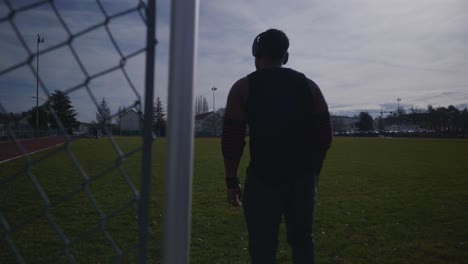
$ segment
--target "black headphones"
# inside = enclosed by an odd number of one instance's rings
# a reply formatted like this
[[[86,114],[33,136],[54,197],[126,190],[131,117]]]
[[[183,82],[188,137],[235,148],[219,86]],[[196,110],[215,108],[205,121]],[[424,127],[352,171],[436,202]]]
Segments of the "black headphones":
[[[262,45],[261,38],[263,34],[264,33],[260,33],[254,40],[252,46],[252,55],[256,58],[261,58],[262,56],[261,52],[262,48]],[[288,52],[286,51],[284,59],[282,64],[286,64],[288,62],[289,56]]]
[[[260,39],[263,33],[260,33],[254,40],[252,46],[252,55],[257,58],[261,58],[260,51]]]

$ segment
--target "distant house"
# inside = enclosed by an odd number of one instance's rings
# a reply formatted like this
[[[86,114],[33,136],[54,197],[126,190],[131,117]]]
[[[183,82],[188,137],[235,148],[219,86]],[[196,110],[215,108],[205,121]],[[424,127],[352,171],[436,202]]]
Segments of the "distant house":
[[[28,118],[30,117],[26,116],[24,117],[23,117],[18,121],[18,125],[21,126],[30,126],[29,121],[28,123]]]
[[[222,132],[222,117],[213,111],[201,114],[195,116],[195,135],[198,136],[220,136]]]
[[[21,130],[32,130],[35,128],[29,123],[28,118],[29,120],[29,116],[25,116],[19,120],[18,123],[18,128]]]
[[[336,132],[352,132],[356,131],[356,123],[359,122],[359,118],[355,117],[341,116],[332,116],[331,118],[333,129]]]
[[[73,133],[75,134],[76,133],[81,135],[85,134],[89,134],[90,133],[91,123],[87,123],[78,121],[79,124],[78,127],[73,129]]]
[[[121,132],[125,133],[132,132],[136,133],[141,131],[143,126],[142,121],[139,114],[135,111],[135,110],[131,109],[127,111],[122,113],[119,117],[119,123],[118,125]]]

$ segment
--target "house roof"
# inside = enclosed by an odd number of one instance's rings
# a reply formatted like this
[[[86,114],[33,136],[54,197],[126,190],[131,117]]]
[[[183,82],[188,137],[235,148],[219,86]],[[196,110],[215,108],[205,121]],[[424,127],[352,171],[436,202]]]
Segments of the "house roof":
[[[202,120],[209,116],[209,115],[213,114],[217,115],[217,113],[215,113],[212,111],[204,113],[203,113],[195,116],[195,120]]]
[[[138,114],[133,108],[129,108],[131,109],[128,109],[125,111],[119,114],[119,118],[120,117],[127,115],[128,113],[135,112],[133,113]]]

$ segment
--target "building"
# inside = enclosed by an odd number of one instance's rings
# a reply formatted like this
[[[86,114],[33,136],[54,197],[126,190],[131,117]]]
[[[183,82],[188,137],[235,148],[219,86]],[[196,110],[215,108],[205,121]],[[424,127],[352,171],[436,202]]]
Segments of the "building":
[[[73,128],[73,134],[85,135],[90,133],[91,123],[89,123],[78,121],[78,126]]]
[[[331,118],[333,129],[336,132],[354,132],[357,130],[356,125],[357,122],[359,122],[359,118],[355,117],[341,116],[332,116]]]
[[[134,133],[138,134],[142,131],[143,125],[142,120],[140,116],[135,110],[131,109],[124,112],[119,116],[119,122],[118,126],[121,133],[122,134],[130,134]]]
[[[201,114],[195,116],[195,136],[221,136],[222,130],[222,116],[221,116],[213,111]]]
[[[30,118],[29,116],[25,116],[21,118],[18,122],[18,128],[21,130],[34,130],[34,127],[30,124],[28,120]]]

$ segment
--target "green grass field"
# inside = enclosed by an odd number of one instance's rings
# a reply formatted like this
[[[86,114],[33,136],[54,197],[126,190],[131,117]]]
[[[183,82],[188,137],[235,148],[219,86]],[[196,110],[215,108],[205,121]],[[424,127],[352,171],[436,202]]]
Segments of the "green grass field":
[[[319,194],[314,228],[318,263],[468,263],[468,140],[352,138],[336,138],[325,163],[319,183]],[[48,211],[72,243],[71,251],[78,263],[108,263],[114,253],[102,230],[111,235],[122,249],[131,249],[137,240],[137,219],[134,206],[129,204],[133,196],[131,189],[116,168],[96,178],[103,171],[114,166],[117,155],[108,139],[81,139],[71,143],[70,148],[85,171],[93,179],[88,187],[103,212],[112,218],[100,228],[93,230],[100,220],[92,203],[82,190],[66,202],[61,202],[66,194],[80,188],[83,181],[66,151],[62,150],[34,165],[31,170],[45,190],[53,206]],[[192,225],[191,263],[249,263],[246,228],[241,210],[226,206],[223,168],[219,139],[196,139],[195,149]],[[42,214],[45,205],[25,172],[25,163],[23,158],[0,164],[0,182],[9,175],[20,172],[13,180],[0,186],[0,212],[13,227],[27,222],[11,235],[27,263],[46,263],[63,247],[63,243]],[[154,145],[151,209],[151,222],[150,263],[160,263],[162,236],[163,187],[165,139],[158,139]],[[141,153],[127,157],[122,167],[138,189],[139,183]],[[283,225],[278,256],[279,263],[291,263],[291,255],[285,240],[285,230]],[[140,147],[140,138],[116,138],[124,153]],[[16,263],[3,238],[0,241],[0,263]],[[135,263],[135,254],[131,252],[122,259],[124,263]],[[32,156],[36,161],[55,150],[49,150]],[[240,170],[243,175],[249,158],[244,157]],[[66,263],[65,257],[59,257],[55,263]],[[82,236],[86,230],[94,231]]]

